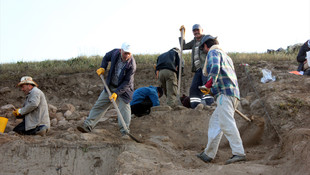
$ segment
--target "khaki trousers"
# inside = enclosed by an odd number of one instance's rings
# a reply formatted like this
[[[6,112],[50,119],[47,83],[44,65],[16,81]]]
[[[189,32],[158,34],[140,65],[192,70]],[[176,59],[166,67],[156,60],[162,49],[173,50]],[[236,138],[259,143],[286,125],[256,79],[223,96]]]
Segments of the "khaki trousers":
[[[171,107],[175,106],[177,91],[177,77],[176,73],[170,70],[166,69],[163,69],[159,71],[159,79],[160,85],[163,89],[164,93],[167,97],[167,105],[171,106]]]

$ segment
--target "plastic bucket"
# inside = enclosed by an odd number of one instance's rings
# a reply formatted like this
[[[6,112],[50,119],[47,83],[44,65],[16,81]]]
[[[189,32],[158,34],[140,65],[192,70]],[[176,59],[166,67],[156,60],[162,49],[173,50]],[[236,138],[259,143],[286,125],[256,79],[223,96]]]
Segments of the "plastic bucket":
[[[0,117],[0,132],[3,133],[4,133],[8,120],[8,119],[4,117]]]

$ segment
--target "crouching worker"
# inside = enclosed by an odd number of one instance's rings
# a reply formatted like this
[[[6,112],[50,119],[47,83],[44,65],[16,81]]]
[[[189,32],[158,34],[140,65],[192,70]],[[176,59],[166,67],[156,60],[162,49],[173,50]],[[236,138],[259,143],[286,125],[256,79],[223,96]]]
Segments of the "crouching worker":
[[[37,87],[37,83],[34,82],[32,78],[28,76],[23,76],[17,86],[20,87],[23,92],[27,95],[26,100],[22,108],[19,108],[13,111],[13,115],[18,118],[23,120],[21,123],[16,126],[13,130],[17,133],[24,135],[45,135],[48,131],[50,127],[50,121],[47,102],[44,93]]]
[[[302,75],[310,75],[310,69],[308,61],[310,61],[310,59],[307,59],[307,52],[309,52],[308,55],[310,55],[310,40],[309,40],[305,42],[301,47],[297,56],[297,60],[299,63],[299,65],[297,71],[304,71],[304,74]]]
[[[118,105],[119,110],[129,131],[129,127],[131,119],[131,115],[130,102],[132,99],[134,88],[134,76],[136,69],[136,63],[134,58],[131,52],[131,46],[127,43],[123,43],[120,49],[114,49],[105,55],[102,60],[101,67],[96,71],[98,76],[103,75],[108,66],[109,62],[111,62],[111,64],[106,81],[106,83],[112,93],[110,97],[105,89],[103,90],[91,110],[83,125],[77,127],[78,130],[84,133],[91,132],[94,127],[95,127],[99,120],[106,112],[112,104],[111,100],[113,99]],[[123,137],[127,137],[126,132],[122,125],[120,118],[121,116],[118,116],[118,124]]]
[[[147,87],[142,87],[135,90],[133,95],[133,99],[130,104],[131,106],[131,113],[139,117],[150,114],[150,111],[151,107],[160,105],[159,98],[163,95],[163,91],[161,87],[158,87],[151,86]]]

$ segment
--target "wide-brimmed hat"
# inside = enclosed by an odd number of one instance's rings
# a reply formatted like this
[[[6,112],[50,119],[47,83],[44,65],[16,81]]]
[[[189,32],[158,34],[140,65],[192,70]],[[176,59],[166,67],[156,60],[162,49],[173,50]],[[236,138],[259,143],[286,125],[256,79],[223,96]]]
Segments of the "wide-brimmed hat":
[[[38,85],[37,83],[33,81],[32,77],[28,76],[23,76],[25,77],[22,77],[20,81],[17,85],[18,86],[20,86],[24,84],[31,84],[35,86],[39,86]]]

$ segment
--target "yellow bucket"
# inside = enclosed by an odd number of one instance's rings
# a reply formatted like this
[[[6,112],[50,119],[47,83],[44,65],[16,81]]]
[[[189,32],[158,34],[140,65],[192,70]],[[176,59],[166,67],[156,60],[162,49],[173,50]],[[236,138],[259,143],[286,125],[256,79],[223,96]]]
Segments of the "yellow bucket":
[[[2,117],[0,117],[0,132],[3,133],[4,133],[8,120],[8,118]]]

